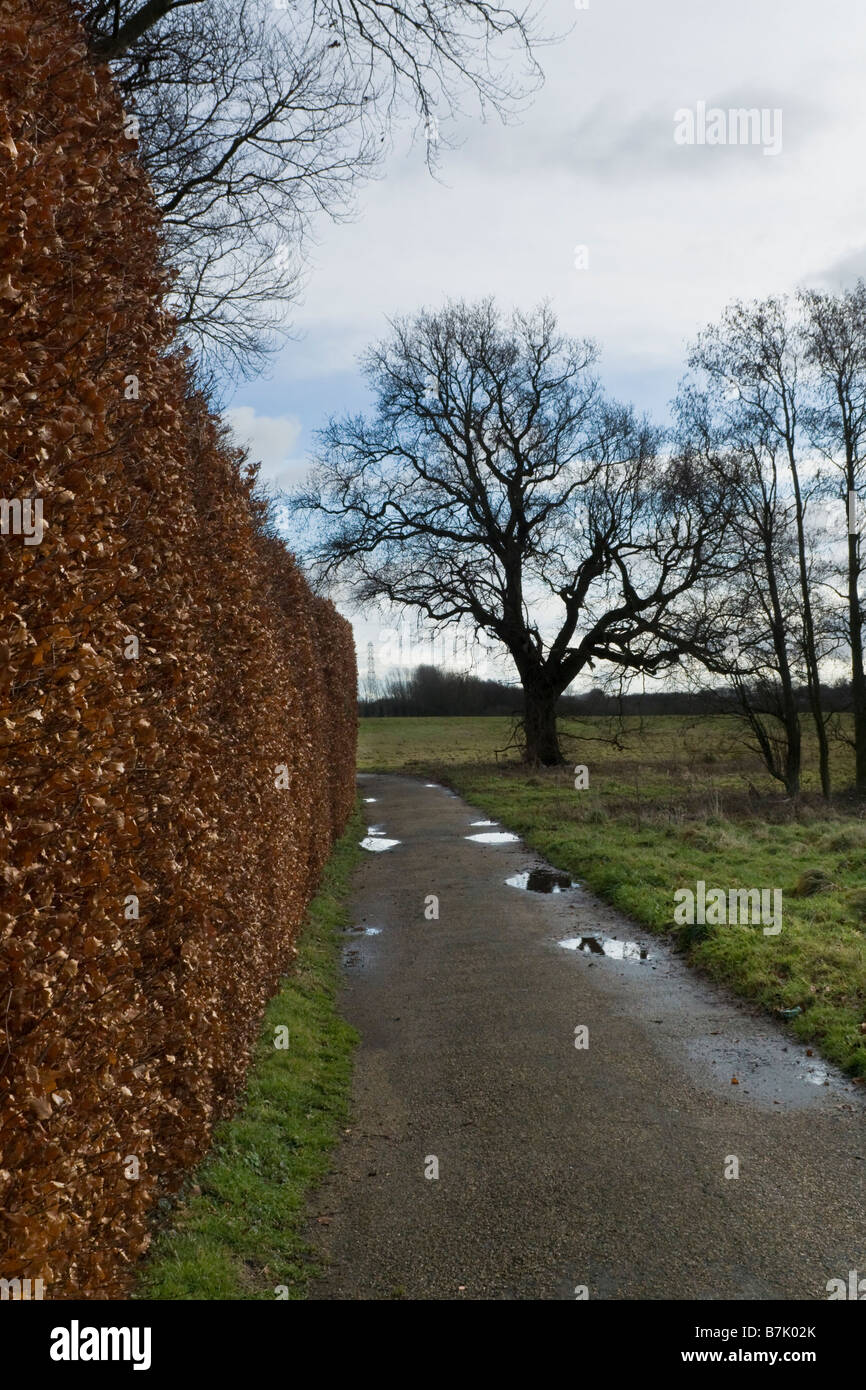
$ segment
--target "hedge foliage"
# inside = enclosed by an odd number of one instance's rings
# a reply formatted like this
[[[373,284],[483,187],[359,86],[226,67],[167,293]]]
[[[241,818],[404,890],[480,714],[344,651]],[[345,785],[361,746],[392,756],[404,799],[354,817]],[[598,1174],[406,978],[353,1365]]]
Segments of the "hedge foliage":
[[[200,394],[162,305],[168,281],[160,258],[159,217],[107,69],[88,65],[80,28],[64,0],[0,0],[0,498],[42,500],[45,531],[40,544],[11,533],[0,537],[0,864],[0,1276],[45,1280],[46,1298],[122,1295],[132,1264],[147,1246],[148,1211],[159,1192],[176,1187],[241,1087],[265,1002],[291,964],[293,936],[354,798],[356,668],[351,629],[329,603],[313,595],[283,544],[270,533],[250,468]]]

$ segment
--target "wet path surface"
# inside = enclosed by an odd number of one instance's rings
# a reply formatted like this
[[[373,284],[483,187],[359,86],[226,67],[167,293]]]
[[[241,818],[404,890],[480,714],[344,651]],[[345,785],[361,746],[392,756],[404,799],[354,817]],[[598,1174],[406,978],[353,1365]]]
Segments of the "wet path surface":
[[[353,930],[346,933],[341,1011],[361,1034],[353,1086],[351,1127],[336,1152],[332,1174],[314,1198],[310,1236],[330,1268],[312,1293],[320,1299],[572,1299],[583,1285],[591,1298],[826,1299],[826,1280],[866,1272],[866,1113],[861,1090],[792,1040],[780,1026],[702,980],[655,938],[548,867],[518,839],[490,842],[468,837],[505,831],[448,791],[407,778],[371,776],[360,779],[373,839],[397,841],[385,851],[366,854],[355,881]]]

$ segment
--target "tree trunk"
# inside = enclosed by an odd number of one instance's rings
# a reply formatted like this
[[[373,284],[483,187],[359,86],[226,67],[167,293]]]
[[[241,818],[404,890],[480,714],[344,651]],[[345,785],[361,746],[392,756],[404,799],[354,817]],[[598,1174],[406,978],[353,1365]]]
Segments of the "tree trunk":
[[[524,717],[525,757],[527,762],[533,765],[556,766],[563,764],[564,760],[559,746],[556,719],[557,694],[543,687],[524,685]]]
[[[777,760],[772,743],[768,738],[764,745],[759,741],[768,771],[784,783],[788,796],[799,798],[800,787],[802,748],[801,723],[794,688],[788,650],[788,640],[779,588],[772,534],[764,534],[764,567],[767,583],[767,591],[771,612],[771,631],[780,685],[780,706],[779,717],[785,731],[784,755]]]
[[[108,61],[120,57],[150,29],[175,7],[175,0],[146,0],[139,11],[132,15],[116,32],[93,40],[90,46],[91,53],[101,61]],[[185,3],[198,3],[200,0],[185,0]]]
[[[788,795],[794,798],[800,797],[801,735],[799,717],[796,710],[786,711],[785,725],[786,731],[786,745],[784,771],[784,783]]]
[[[859,596],[860,561],[859,550],[859,537],[855,532],[848,536],[848,619],[852,666],[852,689],[855,753],[855,784],[858,795],[866,795],[866,677],[864,673],[863,628]],[[853,472],[849,476],[849,495],[853,488]]]
[[[829,759],[829,743],[821,703],[820,678],[806,553],[805,518],[798,471],[791,441],[788,446],[790,469],[794,488],[797,534],[797,543],[802,599],[803,638],[807,680],[807,692],[818,744],[820,777],[823,797],[829,801],[831,794],[831,781]]]

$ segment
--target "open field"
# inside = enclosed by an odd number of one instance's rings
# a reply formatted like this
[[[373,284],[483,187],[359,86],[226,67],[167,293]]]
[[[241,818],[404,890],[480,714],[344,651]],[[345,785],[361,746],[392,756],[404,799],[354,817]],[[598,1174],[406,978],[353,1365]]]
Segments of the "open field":
[[[361,771],[401,771],[442,781],[519,834],[539,853],[651,929],[674,932],[695,965],[771,1012],[800,1009],[788,1026],[855,1075],[866,1076],[866,1035],[859,1030],[866,1019],[866,820],[863,807],[844,799],[826,811],[806,777],[806,792],[798,806],[784,799],[741,743],[737,726],[727,719],[658,716],[624,720],[620,748],[611,745],[612,722],[601,718],[563,725],[582,737],[569,747],[570,768],[528,773],[506,749],[510,726],[508,719],[362,719],[358,762]],[[700,879],[710,888],[781,888],[783,895],[783,927],[779,936],[767,937],[755,926],[673,926],[674,890],[694,886]],[[840,788],[850,779],[845,749],[835,746],[834,776]],[[589,788],[576,791],[571,768],[581,763],[589,769]],[[804,761],[808,768],[815,761],[807,744]]]

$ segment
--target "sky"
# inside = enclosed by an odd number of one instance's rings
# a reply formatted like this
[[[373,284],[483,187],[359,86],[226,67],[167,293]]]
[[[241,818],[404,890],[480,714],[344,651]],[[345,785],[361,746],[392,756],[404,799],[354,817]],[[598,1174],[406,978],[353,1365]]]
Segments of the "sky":
[[[602,378],[609,392],[663,421],[684,368],[688,342],[732,300],[785,292],[804,284],[837,289],[866,273],[866,101],[866,8],[850,0],[728,0],[723,6],[686,0],[587,0],[546,0],[535,7],[543,30],[562,39],[538,51],[546,82],[519,118],[482,122],[474,111],[442,134],[458,148],[443,150],[437,179],[426,170],[423,139],[407,124],[397,129],[380,177],[362,187],[351,223],[318,225],[302,299],[292,315],[293,339],[276,355],[265,378],[239,385],[223,410],[237,437],[262,464],[262,479],[284,489],[303,477],[315,433],[329,417],[370,407],[357,359],[366,346],[387,334],[387,318],[441,305],[447,298],[494,296],[506,310],[550,300],[564,331],[600,343]],[[353,620],[362,671],[372,641],[380,677],[396,652],[392,620],[339,607]],[[766,114],[754,142],[718,143],[731,129],[731,108],[755,108]]]

